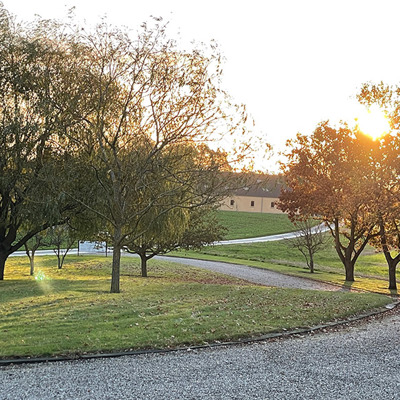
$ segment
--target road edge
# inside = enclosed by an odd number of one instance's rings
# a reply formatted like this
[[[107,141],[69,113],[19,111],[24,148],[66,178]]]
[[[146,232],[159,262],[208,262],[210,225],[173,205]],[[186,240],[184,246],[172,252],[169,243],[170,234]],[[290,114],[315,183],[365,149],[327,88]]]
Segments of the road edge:
[[[210,349],[221,347],[234,346],[287,338],[315,333],[330,329],[352,324],[373,317],[385,314],[399,307],[400,301],[396,301],[385,306],[371,311],[353,316],[346,319],[329,322],[311,327],[295,329],[288,331],[272,333],[252,338],[244,338],[240,340],[225,342],[217,342],[208,344],[183,347],[158,349],[136,350],[112,352],[108,353],[93,353],[72,355],[68,356],[44,357],[34,357],[7,359],[0,359],[0,367],[16,365],[45,363],[56,362],[65,362],[87,360],[103,358],[115,358],[125,356],[137,356],[149,354],[157,354],[177,352],[188,352],[197,350]]]

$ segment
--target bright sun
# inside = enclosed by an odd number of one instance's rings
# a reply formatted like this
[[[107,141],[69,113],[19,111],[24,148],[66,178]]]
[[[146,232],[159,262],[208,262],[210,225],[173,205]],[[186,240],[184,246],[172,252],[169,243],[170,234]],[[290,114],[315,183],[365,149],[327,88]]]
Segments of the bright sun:
[[[364,109],[364,113],[359,116],[356,121],[359,128],[363,133],[369,136],[374,140],[375,140],[383,136],[390,131],[390,127],[389,122],[383,110],[377,106],[371,106],[371,108],[367,110]]]

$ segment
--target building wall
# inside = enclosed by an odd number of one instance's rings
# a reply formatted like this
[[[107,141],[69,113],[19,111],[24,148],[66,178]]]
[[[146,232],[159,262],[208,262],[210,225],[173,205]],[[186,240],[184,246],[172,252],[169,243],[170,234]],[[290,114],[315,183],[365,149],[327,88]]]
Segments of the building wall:
[[[227,211],[235,211],[254,212],[269,213],[280,214],[283,212],[277,209],[276,205],[278,198],[261,197],[243,196],[233,196],[224,200],[219,209]]]

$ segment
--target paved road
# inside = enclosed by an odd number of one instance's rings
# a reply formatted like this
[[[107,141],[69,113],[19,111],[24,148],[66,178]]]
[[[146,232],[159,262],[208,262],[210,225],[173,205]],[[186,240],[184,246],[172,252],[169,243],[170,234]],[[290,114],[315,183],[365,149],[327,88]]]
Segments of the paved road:
[[[399,379],[400,361],[400,314],[396,311],[379,320],[329,333],[256,344],[162,354],[155,354],[107,359],[6,367],[0,368],[0,399],[5,400],[27,399],[32,400],[62,399],[89,400],[133,399],[137,400],[220,399],[226,400],[267,399],[297,400],[302,399],[334,400],[341,399],[351,400],[362,399],[386,400],[400,399],[400,383]]]
[[[254,243],[276,241],[293,238],[297,236],[300,232],[290,232],[286,233],[266,236],[250,238],[243,239],[239,239],[227,240],[216,242],[212,245],[242,244]],[[85,246],[81,248],[80,254],[89,253],[101,254],[101,250],[91,247],[87,244],[91,242],[85,242]],[[43,255],[53,255],[55,254],[53,250],[39,250],[34,254],[38,256]],[[26,251],[16,251],[10,256],[26,256]],[[325,231],[329,228],[325,226],[317,226],[311,229],[315,230],[318,229],[322,231]],[[76,248],[69,250],[69,254],[77,254],[78,250]],[[110,255],[112,252],[110,250]]]
[[[212,245],[243,244],[256,243],[265,242],[278,241],[287,239],[291,239],[297,237],[301,232],[291,232],[287,233],[266,236],[250,238],[243,239],[223,240],[225,241],[216,242]],[[327,231],[329,228],[324,224],[318,225],[312,228],[311,231],[314,232],[318,231],[323,232]]]

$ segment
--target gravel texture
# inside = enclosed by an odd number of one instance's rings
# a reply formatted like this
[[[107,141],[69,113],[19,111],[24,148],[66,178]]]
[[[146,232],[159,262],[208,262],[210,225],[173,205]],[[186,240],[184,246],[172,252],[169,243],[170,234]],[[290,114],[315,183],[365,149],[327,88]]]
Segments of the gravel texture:
[[[206,269],[247,280],[251,282],[265,285],[286,288],[294,288],[329,291],[348,290],[339,286],[327,284],[309,279],[285,275],[280,273],[264,269],[243,265],[226,263],[224,262],[209,261],[175,257],[166,257],[160,256],[156,258],[168,261],[175,262]]]
[[[2,367],[0,371],[0,399],[7,400],[27,399],[31,400],[40,399],[153,399],[286,399],[364,399],[400,399],[399,369],[400,365],[400,311],[396,309],[382,316],[373,318],[367,322],[354,324],[336,331],[256,344],[162,354],[153,354],[115,358]]]

